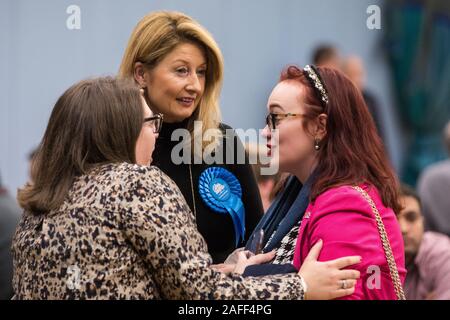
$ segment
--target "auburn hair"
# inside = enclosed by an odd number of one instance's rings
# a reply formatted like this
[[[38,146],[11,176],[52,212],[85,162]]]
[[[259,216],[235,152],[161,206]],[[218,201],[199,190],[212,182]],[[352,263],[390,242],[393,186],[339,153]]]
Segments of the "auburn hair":
[[[322,104],[319,95],[311,85],[303,71],[296,66],[290,65],[283,70],[279,81],[292,80],[298,81],[304,88],[302,97],[305,108],[304,128],[307,129],[307,123],[321,114],[327,114],[326,135],[320,143],[321,147],[317,152],[318,161],[316,179],[312,187],[310,200],[314,201],[319,195],[331,188],[346,185],[357,185],[365,183],[376,187],[380,194],[384,205],[393,209],[397,215],[401,209],[399,201],[399,182],[386,156],[382,141],[377,132],[376,126],[360,91],[342,72],[331,68],[321,67],[316,67],[327,91],[329,100],[328,104]]]

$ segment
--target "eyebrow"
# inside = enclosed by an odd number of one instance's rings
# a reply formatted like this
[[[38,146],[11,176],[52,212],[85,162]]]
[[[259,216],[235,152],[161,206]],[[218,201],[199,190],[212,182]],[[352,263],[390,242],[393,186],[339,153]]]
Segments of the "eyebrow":
[[[185,64],[189,64],[187,65],[191,64],[187,61],[183,59],[176,59],[178,60],[174,60],[173,63],[181,62]],[[206,61],[204,62],[199,65],[200,67],[206,65],[207,63]]]
[[[398,216],[402,216],[413,215],[420,216],[420,213],[416,211],[412,210],[408,210],[408,211],[403,212]]]
[[[282,110],[283,111],[285,110],[281,107],[282,106],[276,103],[273,103],[269,105],[269,109],[278,108]]]

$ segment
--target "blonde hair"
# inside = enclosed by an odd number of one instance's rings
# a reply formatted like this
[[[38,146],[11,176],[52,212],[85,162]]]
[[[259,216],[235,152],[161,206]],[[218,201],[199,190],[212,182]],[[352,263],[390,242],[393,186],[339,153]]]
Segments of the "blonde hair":
[[[140,62],[151,68],[155,67],[158,63],[178,45],[182,43],[190,42],[200,46],[206,55],[207,63],[205,90],[198,107],[188,121],[188,129],[193,137],[194,131],[194,121],[202,121],[202,128],[201,137],[194,137],[202,140],[202,151],[211,143],[202,139],[205,132],[210,129],[215,129],[212,143],[216,144],[222,135],[219,129],[221,118],[219,103],[219,98],[223,80],[223,58],[220,49],[210,33],[193,19],[183,13],[175,12],[160,11],[148,14],[138,23],[132,33],[123,57],[119,71],[119,77],[134,79],[134,67],[136,62]]]

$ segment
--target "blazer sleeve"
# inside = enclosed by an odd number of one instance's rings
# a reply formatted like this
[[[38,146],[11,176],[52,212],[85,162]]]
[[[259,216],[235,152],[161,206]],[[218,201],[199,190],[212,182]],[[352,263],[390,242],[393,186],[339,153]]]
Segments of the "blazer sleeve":
[[[422,275],[430,285],[427,289],[431,290],[433,300],[450,300],[450,240],[447,236],[438,234],[433,232],[426,232],[424,235],[417,259],[419,259],[418,265],[422,270]]]
[[[432,264],[433,266],[431,272],[434,286],[433,291],[433,300],[450,300],[450,252],[447,250],[440,255],[436,255]]]
[[[216,271],[210,268],[211,258],[207,252],[206,243],[196,228],[195,219],[175,183],[155,167],[149,169],[140,177],[135,179],[128,187],[129,196],[134,198],[132,207],[124,208],[122,217],[124,232],[130,243],[148,265],[154,279],[161,293],[161,298],[170,299],[301,299],[303,295],[303,289],[297,274],[271,276],[260,278],[244,278],[239,275],[227,275]]]
[[[362,257],[362,262],[348,267],[345,269],[355,269],[361,272],[361,277],[357,282],[354,294],[341,298],[345,300],[362,299],[366,299],[370,298],[371,294],[368,290],[366,284],[371,274],[367,272],[369,266],[374,265],[382,266],[386,264],[385,259],[384,252],[380,251],[381,243],[376,223],[371,210],[365,199],[356,191],[349,187],[342,187],[335,190],[328,191],[317,199],[312,213],[310,219],[307,233],[309,249],[321,238],[323,241],[323,247],[319,256],[319,261],[327,261],[347,256],[352,256],[357,255]],[[385,285],[391,287],[389,271],[384,269],[380,272],[386,276],[381,276],[381,287]]]

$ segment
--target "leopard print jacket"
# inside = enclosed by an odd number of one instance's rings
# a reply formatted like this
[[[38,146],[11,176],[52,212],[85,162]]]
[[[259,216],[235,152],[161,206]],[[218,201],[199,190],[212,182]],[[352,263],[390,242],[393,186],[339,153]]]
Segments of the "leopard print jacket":
[[[211,260],[204,240],[197,230],[195,220],[176,184],[158,168],[124,163],[103,165],[76,179],[64,202],[59,208],[44,215],[36,215],[25,211],[17,229],[12,246],[14,266],[13,286],[16,299],[303,299],[304,294],[299,275],[293,274],[244,278],[236,274],[226,275],[210,268]]]

